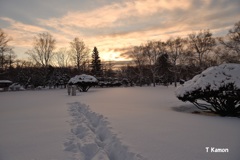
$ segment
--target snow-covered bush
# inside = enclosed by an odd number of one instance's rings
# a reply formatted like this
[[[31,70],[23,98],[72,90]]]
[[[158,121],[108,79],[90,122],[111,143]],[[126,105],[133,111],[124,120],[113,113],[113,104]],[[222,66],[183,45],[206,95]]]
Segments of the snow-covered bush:
[[[20,91],[21,89],[21,91],[25,90],[23,86],[22,86],[18,83],[13,83],[13,84],[9,86],[9,89],[12,91]]]
[[[97,85],[98,83],[97,79],[93,76],[84,74],[80,75],[77,75],[69,80],[68,84],[71,85],[76,85],[79,89],[79,90],[83,92],[87,92],[89,89],[90,88],[93,86]]]
[[[188,101],[192,103],[197,107],[202,110],[210,111],[218,114],[222,116],[240,116],[240,64],[223,64],[218,66],[208,68],[200,74],[195,76],[194,78],[186,82],[176,90],[176,94],[177,98],[183,101]]]
[[[0,80],[0,91],[7,91],[9,87],[13,82],[8,80]]]

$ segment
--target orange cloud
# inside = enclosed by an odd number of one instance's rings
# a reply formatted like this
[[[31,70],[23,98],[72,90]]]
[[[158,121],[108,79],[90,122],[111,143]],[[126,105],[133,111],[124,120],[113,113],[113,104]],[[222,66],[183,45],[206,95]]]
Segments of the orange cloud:
[[[101,28],[105,27],[110,28],[116,26],[121,26],[125,24],[122,20],[126,19],[129,17],[140,17],[149,16],[155,13],[164,11],[165,10],[183,9],[187,9],[190,5],[189,1],[183,0],[136,0],[134,1],[127,1],[123,3],[116,3],[109,5],[93,10],[86,12],[80,12],[76,11],[68,12],[65,16],[58,18],[51,18],[47,20],[42,20],[44,19],[39,20],[41,24],[55,28],[60,28],[60,26],[67,26],[83,28]]]
[[[14,40],[14,44],[18,46],[31,46],[33,37],[38,33],[47,31],[51,33],[56,40],[58,48],[65,47],[69,47],[69,42],[78,37],[84,41],[88,45],[91,51],[95,45],[100,52],[100,56],[106,60],[113,59],[119,59],[125,51],[120,48],[127,48],[144,43],[149,40],[165,40],[171,37],[178,36],[184,37],[193,32],[202,29],[209,29],[214,33],[220,33],[223,29],[227,29],[232,26],[236,19],[240,19],[236,5],[230,5],[226,8],[223,2],[216,3],[212,0],[203,0],[199,1],[195,0],[127,0],[117,3],[116,2],[105,6],[91,10],[85,11],[70,11],[61,17],[57,17],[46,19],[37,19],[38,24],[34,25],[29,25],[4,17],[0,17],[0,19],[10,23],[10,27],[5,29]],[[225,19],[220,21],[218,18]]]
[[[0,17],[0,20],[6,21],[6,22],[10,23],[10,27],[3,30],[11,37],[12,37],[13,41],[9,42],[13,45],[17,47],[29,47],[32,43],[32,38],[38,33],[44,32],[47,30],[45,29],[37,26],[25,24],[14,20],[6,17]]]

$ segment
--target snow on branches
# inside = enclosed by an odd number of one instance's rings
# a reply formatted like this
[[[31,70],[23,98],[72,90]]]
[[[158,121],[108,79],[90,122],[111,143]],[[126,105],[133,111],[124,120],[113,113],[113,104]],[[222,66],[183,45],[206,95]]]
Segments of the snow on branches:
[[[186,82],[176,90],[176,94],[177,98],[183,101],[188,101],[192,103],[200,109],[214,112],[223,116],[240,116],[240,64],[223,64],[218,66],[208,68],[200,74],[195,76],[194,78]],[[204,101],[208,103],[199,103],[199,101]]]

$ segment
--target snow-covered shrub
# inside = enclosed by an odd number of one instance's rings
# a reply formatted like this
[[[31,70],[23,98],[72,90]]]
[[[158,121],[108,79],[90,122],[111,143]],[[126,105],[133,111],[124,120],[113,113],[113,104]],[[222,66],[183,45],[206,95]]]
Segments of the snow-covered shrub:
[[[77,75],[69,80],[68,84],[71,85],[76,85],[79,89],[79,90],[83,92],[87,92],[89,89],[90,88],[93,86],[97,85],[98,83],[97,79],[93,76],[84,74],[80,75]]]
[[[218,66],[208,68],[200,74],[195,76],[194,78],[186,82],[176,90],[176,94],[177,98],[183,101],[188,101],[192,103],[197,107],[202,110],[210,111],[218,114],[222,116],[240,116],[240,64],[223,64]]]
[[[20,91],[21,89],[21,91],[25,90],[23,86],[22,86],[18,83],[14,83],[10,85],[9,88],[11,91]]]
[[[7,91],[9,87],[13,82],[8,80],[0,80],[0,91]]]

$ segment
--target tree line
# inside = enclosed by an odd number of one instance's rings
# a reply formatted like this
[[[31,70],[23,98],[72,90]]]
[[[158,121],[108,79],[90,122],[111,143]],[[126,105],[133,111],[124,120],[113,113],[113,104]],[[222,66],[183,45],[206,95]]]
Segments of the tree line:
[[[117,77],[126,78],[133,83],[140,85],[149,84],[153,83],[154,86],[159,83],[165,84],[174,83],[176,87],[178,81],[183,80],[188,80],[208,67],[226,62],[227,63],[240,63],[240,21],[233,26],[225,36],[221,37],[214,37],[210,30],[200,30],[199,32],[190,34],[186,37],[172,37],[165,41],[160,40],[147,42],[138,46],[131,47],[128,52],[132,59],[132,64],[122,67],[117,70],[113,70],[113,64],[110,62],[105,64],[101,61],[97,47],[94,47],[92,52],[83,41],[76,37],[69,44],[69,48],[61,48],[56,51],[56,40],[49,32],[41,33],[34,37],[32,48],[26,52],[30,60],[19,60],[14,52],[13,47],[9,46],[9,42],[13,40],[0,28],[0,79],[7,79],[18,82],[25,85],[32,84],[36,86],[40,85],[59,84],[63,81],[67,81],[68,77],[83,73],[90,74],[99,77]]]
[[[134,67],[128,66],[122,69],[122,74],[130,79],[142,85],[150,82],[155,86],[156,83],[161,83],[165,84],[174,83],[176,87],[178,81],[191,79],[195,75],[200,73],[208,67],[218,65],[224,63],[240,63],[240,21],[235,23],[232,29],[230,29],[226,36],[222,37],[214,37],[210,30],[200,30],[199,32],[190,34],[186,37],[172,37],[165,41],[157,40],[159,41],[149,41],[144,44],[139,45],[132,48],[128,53],[132,58],[135,64]]]
[[[34,37],[33,42],[32,48],[25,52],[29,56],[29,60],[21,60],[17,59],[12,47],[7,44],[12,40],[4,31],[0,29],[0,79],[6,79],[23,84],[27,87],[30,83],[34,85],[34,87],[39,86],[44,86],[48,85],[59,84],[68,81],[69,77],[78,74],[86,73],[98,76],[102,74],[101,71],[102,66],[97,47],[94,47],[92,54],[92,61],[89,57],[90,50],[83,41],[76,37],[69,43],[70,49],[64,48],[60,48],[55,53],[56,45],[56,41],[51,34],[47,32],[41,33]]]

